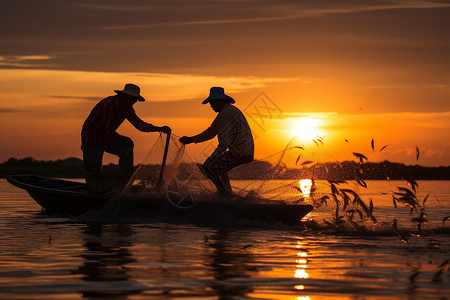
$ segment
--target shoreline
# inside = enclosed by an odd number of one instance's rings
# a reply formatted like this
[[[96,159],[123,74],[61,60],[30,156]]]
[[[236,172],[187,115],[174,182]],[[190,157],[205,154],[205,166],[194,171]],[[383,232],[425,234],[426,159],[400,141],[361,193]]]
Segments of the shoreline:
[[[253,163],[246,165],[244,173],[239,167],[230,172],[230,179],[239,180],[256,180],[279,179],[293,180],[301,178],[313,178],[319,180],[401,180],[405,179],[422,180],[450,180],[450,166],[428,167],[417,165],[407,165],[400,163],[386,161],[374,163],[369,161],[363,164],[352,161],[347,161],[332,163],[322,163],[314,164],[297,168],[290,168],[286,167],[281,171],[268,162],[255,160]],[[4,178],[9,175],[22,175],[27,174],[38,175],[47,177],[68,178],[84,178],[84,165],[82,160],[77,158],[68,158],[63,160],[49,161],[39,161],[29,157],[20,160],[12,158],[0,165],[0,178]],[[102,175],[108,175],[121,173],[118,165],[114,164],[110,164],[102,166]],[[150,165],[149,168],[159,168],[158,165]],[[135,166],[137,169],[140,165]]]

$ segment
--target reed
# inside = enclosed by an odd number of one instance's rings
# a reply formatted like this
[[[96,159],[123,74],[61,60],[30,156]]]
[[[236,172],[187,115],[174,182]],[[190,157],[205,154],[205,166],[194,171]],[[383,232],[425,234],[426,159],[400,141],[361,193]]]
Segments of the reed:
[[[374,225],[378,223],[377,219],[373,212],[374,210],[374,202],[372,198],[368,200],[364,201],[357,190],[349,188],[351,183],[357,186],[367,190],[367,183],[362,179],[367,177],[363,165],[369,161],[367,155],[356,152],[352,152],[354,157],[359,161],[359,168],[354,169],[350,172],[351,180],[337,180],[330,178],[325,181],[329,191],[325,193],[317,193],[316,185],[313,172],[311,178],[313,185],[310,196],[316,209],[326,204],[328,206],[329,201],[333,202],[335,206],[334,210],[329,218],[324,218],[322,227],[316,222],[309,223],[310,226],[317,228],[337,230],[354,230],[367,232]],[[427,223],[426,203],[429,197],[428,193],[423,199],[419,199],[417,192],[419,185],[417,181],[407,176],[403,178],[406,186],[397,186],[395,191],[391,191],[393,207],[397,208],[400,206],[406,206],[410,208],[411,221],[417,225],[418,234],[422,233],[424,223]],[[395,217],[392,226],[393,232],[398,235],[399,239],[409,245],[410,233],[398,231],[399,225]],[[420,149],[416,145],[416,160],[419,160],[420,154]],[[375,151],[375,142],[372,138],[370,145],[373,151]],[[450,217],[449,215],[442,220],[442,226]],[[301,166],[299,155],[295,164]],[[380,148],[379,152],[383,151],[388,145],[385,145]],[[312,161],[306,161],[309,165]]]

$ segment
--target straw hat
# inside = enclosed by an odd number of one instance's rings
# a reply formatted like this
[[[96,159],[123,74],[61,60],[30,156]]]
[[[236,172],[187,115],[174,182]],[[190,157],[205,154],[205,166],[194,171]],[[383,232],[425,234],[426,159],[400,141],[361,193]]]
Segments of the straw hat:
[[[137,100],[140,101],[145,101],[145,100],[140,94],[140,90],[139,86],[129,83],[127,84],[126,84],[123,90],[114,90],[114,92],[119,93],[117,94],[121,93],[133,96],[139,99]]]
[[[230,103],[235,103],[235,100],[231,97],[225,94],[224,89],[225,88],[219,87],[212,87],[210,90],[210,94],[208,98],[205,99],[202,103],[202,104],[206,104],[212,100],[222,100],[227,101]]]

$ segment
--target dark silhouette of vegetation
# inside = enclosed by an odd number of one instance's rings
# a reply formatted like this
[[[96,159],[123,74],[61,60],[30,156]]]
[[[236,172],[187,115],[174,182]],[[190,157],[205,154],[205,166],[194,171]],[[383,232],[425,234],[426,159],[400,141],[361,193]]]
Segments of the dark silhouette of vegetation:
[[[30,174],[50,177],[65,178],[84,178],[84,166],[82,160],[74,157],[53,161],[46,161],[36,160],[31,157],[21,159],[11,158],[0,165],[0,177],[4,177],[8,175],[13,175]],[[112,164],[103,166],[103,173],[108,174],[116,174],[120,172],[120,169],[117,165]]]
[[[407,178],[413,178],[416,180],[450,180],[450,166],[444,167],[426,167],[418,165],[407,165],[393,162],[385,161],[378,163],[366,162],[363,164],[357,162],[351,161],[306,165],[299,166],[298,168],[289,168],[281,166],[274,167],[270,163],[262,161],[254,161],[253,163],[245,165],[244,169],[229,175],[233,179],[297,179],[303,177],[313,177],[320,180],[353,180],[357,179],[364,180],[401,180]],[[84,173],[84,168],[82,160],[77,158],[69,158],[53,161],[44,161],[36,160],[31,157],[21,159],[11,158],[0,165],[0,178],[9,175],[30,174],[53,177],[66,178],[82,178]],[[103,174],[115,174],[120,172],[119,166],[112,164],[103,166]],[[285,169],[280,171],[280,167]]]
[[[351,179],[374,180],[399,180],[407,178],[413,178],[416,180],[450,180],[450,166],[444,167],[426,167],[418,165],[407,165],[400,163],[385,161],[378,163],[367,162],[363,164],[352,161],[345,161],[338,163],[331,163],[317,164],[307,168],[308,171],[314,174],[316,179],[347,180]],[[291,170],[290,170],[290,172],[296,172]],[[290,174],[286,176],[290,177]]]
[[[385,161],[378,163],[360,163],[352,161],[337,162],[331,163],[323,163],[303,165],[303,167],[293,168],[287,168],[281,164],[274,168],[269,162],[258,161],[251,164],[245,165],[245,169],[236,174],[231,173],[231,178],[236,179],[288,179],[311,178],[322,180],[401,180],[407,178],[414,178],[417,180],[450,180],[450,166],[444,167],[427,167],[416,165],[407,165]]]

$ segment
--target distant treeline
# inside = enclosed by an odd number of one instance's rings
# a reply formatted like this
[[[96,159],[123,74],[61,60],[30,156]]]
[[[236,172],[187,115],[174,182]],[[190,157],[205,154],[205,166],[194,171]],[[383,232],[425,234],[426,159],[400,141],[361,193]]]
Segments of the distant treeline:
[[[357,179],[368,180],[372,179],[379,180],[387,180],[385,179],[397,180],[407,178],[417,180],[450,180],[450,166],[444,167],[427,167],[416,165],[408,165],[386,161],[378,163],[368,163],[361,164],[353,161],[313,164],[297,168],[288,168],[284,166],[279,166],[275,167],[269,163],[264,161],[256,161],[254,162],[237,168],[231,172],[230,177],[233,179],[291,179],[308,178],[336,180],[348,180]],[[39,161],[29,157],[28,158],[20,159],[11,158],[0,165],[0,177],[4,177],[7,175],[30,174],[52,177],[67,178],[83,178],[84,171],[83,160],[76,158],[69,158],[61,160],[51,161]],[[114,174],[120,172],[119,166],[112,164],[103,166],[103,174]],[[161,166],[148,166],[155,169]]]
[[[273,167],[270,163],[259,161],[250,165],[246,165],[245,168],[239,169],[231,177],[235,179],[265,179],[269,178],[280,179],[287,179],[310,178],[329,180],[352,180],[356,179],[369,180],[399,180],[407,178],[417,180],[450,180],[450,166],[444,167],[427,167],[416,165],[408,165],[386,161],[378,163],[366,163],[362,164],[352,161],[313,164],[300,168],[288,168],[283,166]]]
[[[66,178],[84,178],[84,165],[82,160],[78,158],[72,158],[74,157],[53,161],[46,161],[36,160],[31,157],[21,159],[11,158],[0,165],[0,178],[9,175],[31,174],[49,177]],[[103,166],[103,172],[107,174],[112,174],[120,172],[119,166],[112,164],[109,165]]]

